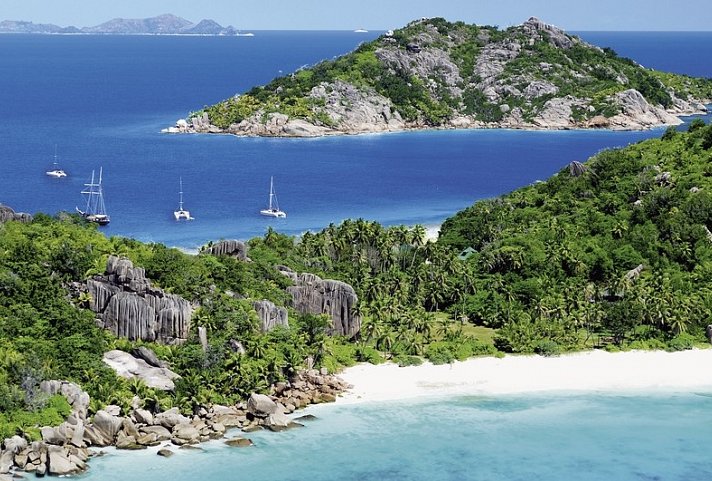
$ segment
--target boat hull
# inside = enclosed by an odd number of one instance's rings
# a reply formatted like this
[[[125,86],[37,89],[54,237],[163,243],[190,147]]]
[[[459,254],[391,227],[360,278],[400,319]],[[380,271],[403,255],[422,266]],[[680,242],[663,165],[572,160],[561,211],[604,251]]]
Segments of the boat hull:
[[[260,211],[260,215],[278,218],[286,218],[286,213],[280,210],[274,209],[264,209]]]
[[[189,211],[182,210],[178,210],[180,211],[174,211],[174,217],[176,221],[187,220],[193,220],[193,216],[192,218]]]
[[[52,170],[46,172],[46,175],[55,178],[60,178],[67,177],[67,174],[62,170]]]

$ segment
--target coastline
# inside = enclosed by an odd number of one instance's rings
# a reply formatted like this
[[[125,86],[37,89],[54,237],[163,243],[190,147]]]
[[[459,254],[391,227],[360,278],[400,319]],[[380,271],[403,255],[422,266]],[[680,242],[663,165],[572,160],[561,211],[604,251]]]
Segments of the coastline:
[[[632,351],[611,353],[604,351],[588,351],[553,357],[509,355],[503,358],[485,357],[442,365],[424,364],[420,366],[400,367],[391,363],[377,365],[361,364],[346,369],[338,376],[353,387],[335,401],[341,405],[402,400],[449,395],[471,395],[488,396],[531,393],[558,392],[609,392],[662,391],[712,389],[712,375],[704,367],[712,364],[712,349],[694,349],[680,352],[650,351]]]

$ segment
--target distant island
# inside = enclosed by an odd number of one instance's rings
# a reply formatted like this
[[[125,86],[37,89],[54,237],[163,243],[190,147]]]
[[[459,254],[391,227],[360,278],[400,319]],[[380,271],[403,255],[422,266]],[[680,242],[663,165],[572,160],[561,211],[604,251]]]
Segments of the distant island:
[[[501,128],[546,129],[599,128],[634,130],[681,123],[678,116],[707,111],[705,106],[712,98],[712,81],[648,69],[627,58],[620,57],[611,48],[599,48],[536,18],[506,29],[431,18],[413,21],[401,29],[390,31],[373,41],[364,43],[351,53],[275,79],[270,83],[194,112],[166,132],[198,132],[261,136],[307,137],[431,128]]]
[[[204,19],[196,24],[180,17],[170,14],[165,14],[154,17],[141,19],[130,19],[116,18],[96,26],[79,28],[72,26],[63,27],[52,24],[38,24],[27,21],[21,21],[7,20],[0,22],[0,34],[97,34],[130,35],[219,35],[223,36],[240,35],[239,31],[232,26],[223,27],[212,19]]]

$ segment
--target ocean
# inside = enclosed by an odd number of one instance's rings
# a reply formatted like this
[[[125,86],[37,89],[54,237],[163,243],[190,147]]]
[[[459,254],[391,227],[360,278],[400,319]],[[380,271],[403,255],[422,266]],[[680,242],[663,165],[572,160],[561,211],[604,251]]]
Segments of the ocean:
[[[712,435],[712,397],[703,394],[685,393],[628,394],[597,393],[589,394],[438,398],[425,398],[413,401],[351,405],[322,405],[310,409],[318,418],[305,427],[279,433],[263,432],[246,434],[256,445],[249,448],[231,448],[218,441],[203,445],[204,451],[184,451],[173,448],[178,454],[168,459],[157,456],[153,450],[142,452],[115,452],[91,461],[89,471],[79,479],[103,481],[178,481],[198,479],[217,481],[239,480],[292,481],[530,481],[613,480],[617,481],[666,480],[694,481],[712,479],[712,462],[707,449]],[[234,430],[229,436],[244,434]]]
[[[226,136],[160,134],[160,130],[188,113],[304,65],[344,53],[377,34],[342,32],[257,32],[255,37],[0,36],[0,167],[0,201],[20,211],[53,213],[81,206],[80,191],[94,169],[103,168],[107,209],[113,220],[104,232],[191,249],[220,238],[247,238],[264,233],[269,227],[293,235],[358,216],[391,224],[436,224],[480,198],[492,197],[551,175],[573,160],[584,160],[598,151],[661,135],[662,128],[644,132],[577,131],[533,132],[499,130],[415,132],[304,140],[241,138]],[[707,448],[712,437],[712,396],[684,392],[664,394],[572,394],[431,399],[394,403],[319,406],[309,409],[320,418],[306,427],[281,433],[252,433],[255,447],[235,450],[215,441],[204,446],[205,451],[181,452],[169,460],[148,452],[113,452],[92,461],[84,480],[178,481],[195,479],[224,480],[562,480],[712,480],[712,465]],[[711,52],[712,33],[628,33],[582,32],[582,37],[649,66],[692,75],[712,76]],[[257,214],[267,203],[271,175],[286,219],[269,219]],[[185,204],[196,220],[178,225],[171,216],[178,203],[178,183],[183,177]],[[70,175],[64,180],[44,176],[53,159],[56,144],[59,163]]]
[[[479,199],[495,196],[550,176],[573,160],[583,160],[601,150],[660,135],[661,129],[642,132],[581,131],[533,132],[500,130],[415,132],[316,139],[270,139],[207,135],[167,135],[159,132],[188,113],[303,66],[347,52],[378,33],[328,32],[256,32],[256,37],[149,37],[0,35],[0,103],[3,119],[0,123],[0,201],[20,211],[54,213],[73,210],[83,202],[80,192],[93,171],[103,167],[105,200],[112,221],[104,232],[193,250],[211,240],[226,238],[244,239],[264,234],[269,227],[294,236],[351,218],[366,218],[389,224],[436,224]],[[632,33],[582,32],[583,39],[609,47],[646,65],[683,73],[712,76],[712,64],[698,60],[711,57],[712,33]],[[286,219],[264,218],[258,213],[268,203],[269,177],[274,176],[279,206],[289,214]],[[183,179],[185,206],[196,220],[176,223],[171,215],[178,205],[179,178]],[[43,175],[52,165],[56,145],[59,164],[70,176],[56,180]]]

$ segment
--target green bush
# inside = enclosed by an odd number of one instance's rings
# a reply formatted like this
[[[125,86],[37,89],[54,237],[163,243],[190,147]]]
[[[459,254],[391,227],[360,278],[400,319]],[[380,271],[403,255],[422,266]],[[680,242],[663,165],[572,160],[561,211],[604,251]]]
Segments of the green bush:
[[[450,348],[450,343],[437,341],[430,344],[427,348],[425,354],[426,358],[432,363],[436,365],[451,363],[456,359],[455,355]]]
[[[397,364],[401,367],[414,366],[418,366],[423,363],[423,359],[419,356],[407,355],[400,355],[393,358],[391,361]]]
[[[667,350],[672,351],[678,351],[689,350],[694,348],[697,340],[692,334],[685,332],[679,334],[670,340],[667,344]]]
[[[545,357],[557,356],[561,354],[561,349],[559,345],[555,341],[551,340],[543,339],[536,343],[534,350],[535,353]]]

